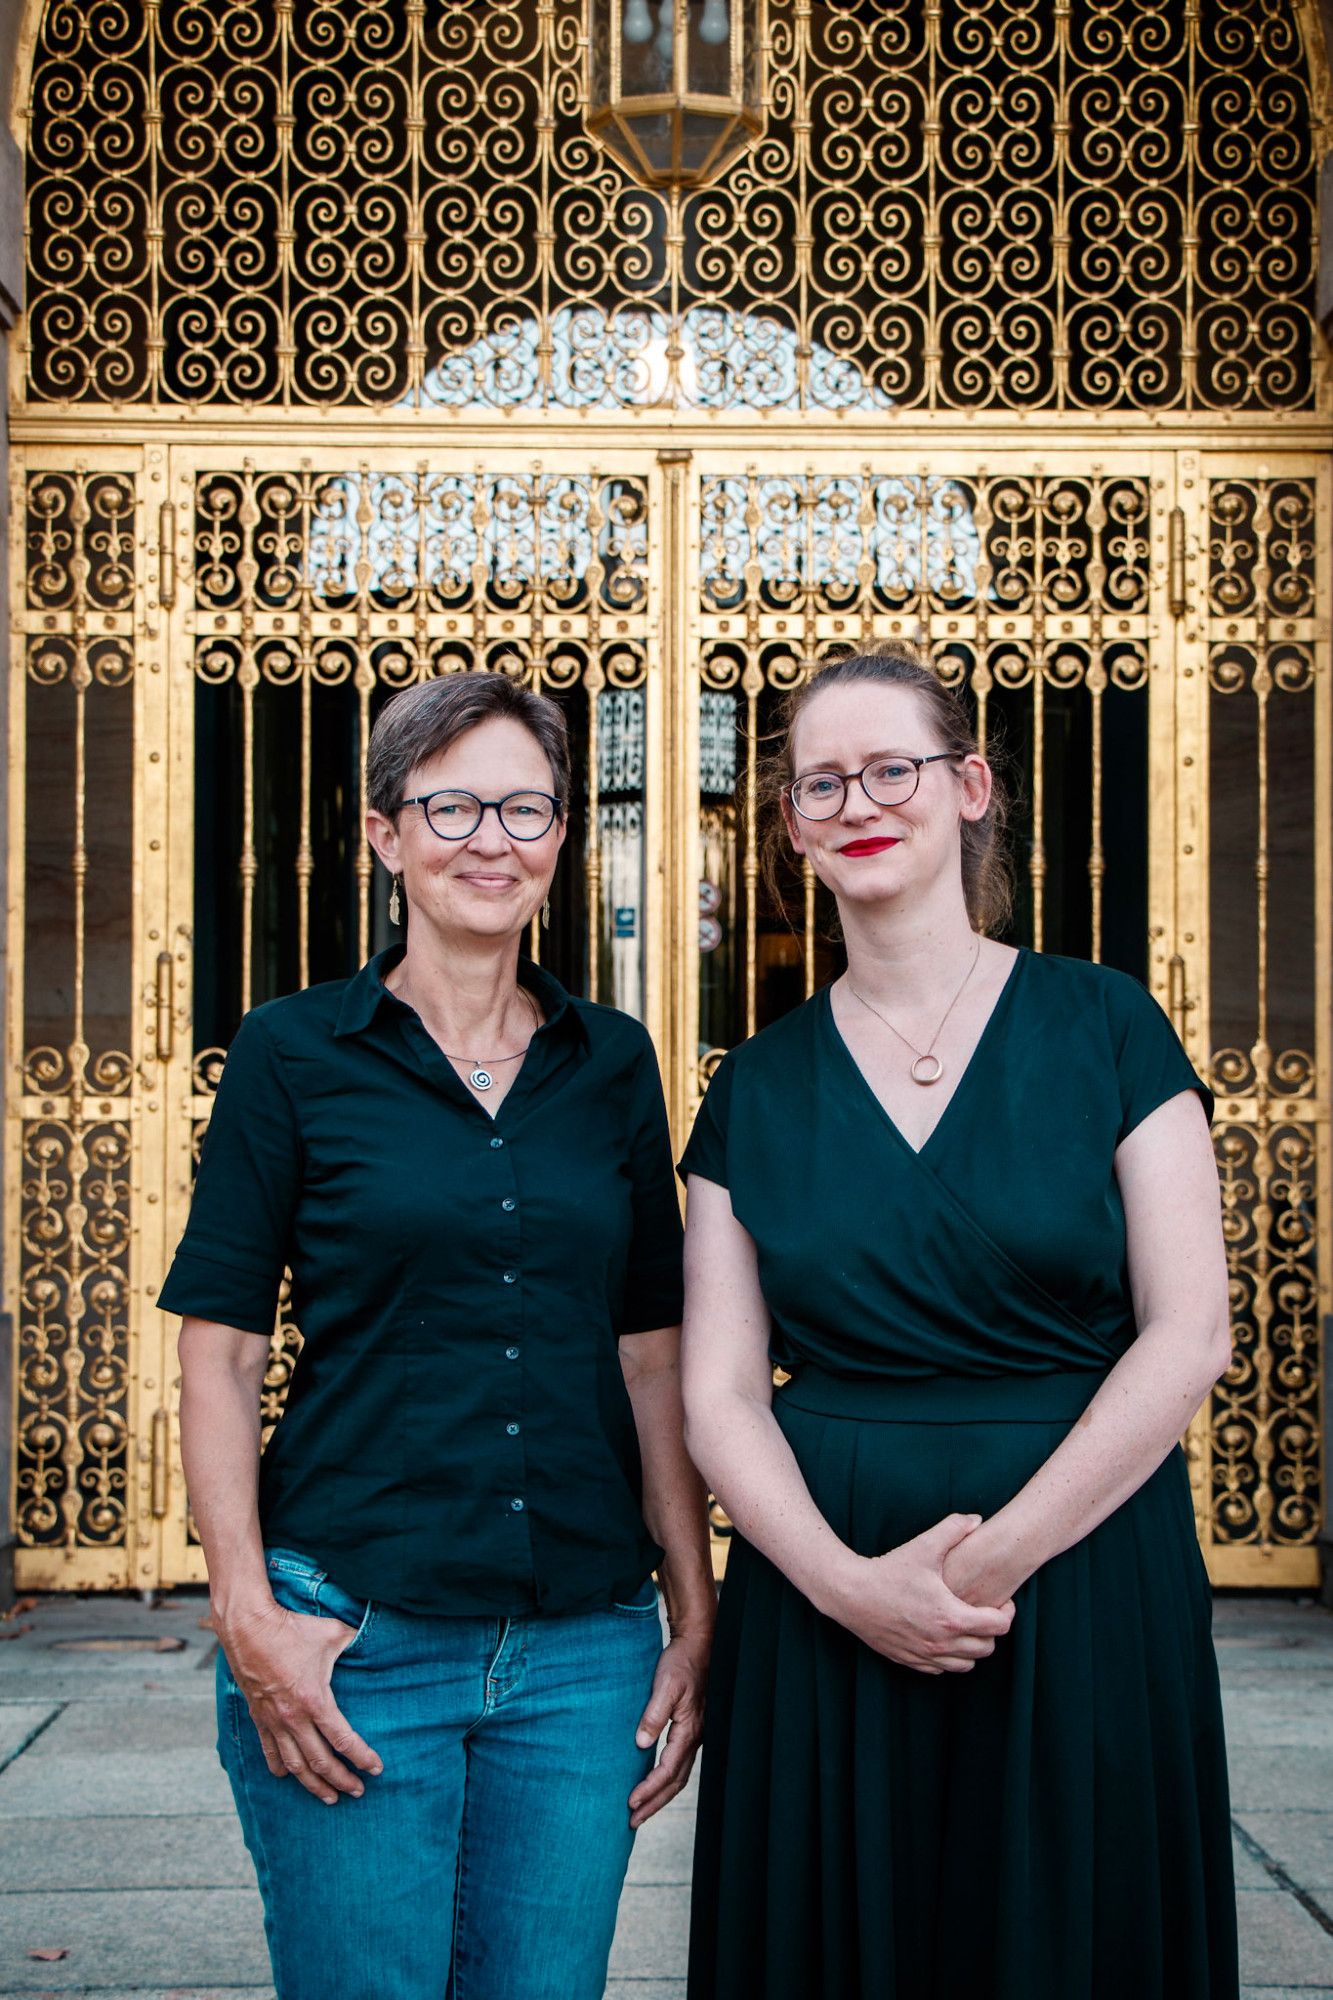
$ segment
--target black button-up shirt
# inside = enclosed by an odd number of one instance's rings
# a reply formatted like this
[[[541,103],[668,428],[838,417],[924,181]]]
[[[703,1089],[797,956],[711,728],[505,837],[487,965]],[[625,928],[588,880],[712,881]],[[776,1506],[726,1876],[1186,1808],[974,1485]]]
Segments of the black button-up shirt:
[[[292,1270],[292,1314],[304,1337],[284,1411],[261,1462],[260,1513],[266,1542],[308,1552],[349,1592],[421,1613],[509,1615],[593,1608],[633,1591],[662,1556],[641,1519],[641,1461],[616,1338],[676,1323],[681,1315],[681,1227],[659,1071],[647,1032],[627,1014],[571,998],[549,974],[523,961],[519,975],[547,1015],[494,1119],[475,1101],[414,1012],[382,984],[399,950],[375,958],[355,977],[273,1001],[246,1016],[229,1053],[205,1142],[187,1229],[158,1302],[163,1309],[266,1334],[272,1329],[285,1265]]]

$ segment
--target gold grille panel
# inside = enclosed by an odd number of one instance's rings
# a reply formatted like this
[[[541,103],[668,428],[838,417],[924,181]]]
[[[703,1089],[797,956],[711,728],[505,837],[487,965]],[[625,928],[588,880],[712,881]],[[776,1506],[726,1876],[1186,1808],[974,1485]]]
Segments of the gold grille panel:
[[[680,209],[640,189],[581,129],[583,0],[403,0],[117,8],[50,0],[36,53],[30,103],[28,396],[42,400],[580,408],[662,404],[722,409],[1300,409],[1325,393],[1314,298],[1313,7],[1083,0],[1043,9],[1002,0],[771,0],[768,127],[759,145]]]
[[[16,1471],[18,1544],[72,1557],[78,1548],[123,1549],[127,1538],[131,1372],[131,1143],[140,1110],[131,1041],[128,882],[116,873],[129,855],[137,500],[132,476],[81,469],[29,475],[25,487],[22,680],[29,815],[25,862],[24,1023],[16,1137],[19,1149]]]

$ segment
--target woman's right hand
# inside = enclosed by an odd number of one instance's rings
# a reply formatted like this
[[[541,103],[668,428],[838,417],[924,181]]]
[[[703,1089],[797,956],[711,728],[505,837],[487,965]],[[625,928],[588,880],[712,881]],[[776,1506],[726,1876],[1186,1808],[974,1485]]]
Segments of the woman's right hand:
[[[365,1791],[358,1769],[376,1777],[383,1771],[379,1757],[348,1724],[332,1696],[332,1667],[355,1636],[354,1629],[338,1620],[290,1612],[270,1597],[266,1604],[215,1622],[227,1662],[255,1721],[268,1768],[276,1777],[294,1775],[311,1794],[332,1806],[342,1794],[358,1797]]]
[[[1012,1600],[998,1607],[972,1606],[953,1594],[942,1579],[948,1553],[980,1525],[981,1516],[952,1514],[928,1530],[877,1558],[851,1556],[819,1606],[874,1650],[897,1663],[926,1674],[965,1673],[994,1651],[996,1639],[1008,1633],[1015,1612]]]

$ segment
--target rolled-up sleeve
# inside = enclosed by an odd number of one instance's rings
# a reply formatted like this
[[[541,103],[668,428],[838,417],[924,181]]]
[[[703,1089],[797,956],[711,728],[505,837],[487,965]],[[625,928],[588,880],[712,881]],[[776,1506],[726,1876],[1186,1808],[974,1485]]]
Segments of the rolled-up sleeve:
[[[188,1224],[160,1295],[159,1308],[267,1335],[273,1329],[301,1178],[302,1146],[295,1108],[278,1053],[262,1020],[252,1013],[242,1023],[226,1059],[204,1143]]]
[[[617,1332],[631,1334],[679,1324],[683,1311],[683,1230],[675,1185],[669,1127],[657,1059],[651,1043],[647,1040],[635,1075],[629,1131],[629,1155],[634,1217],[623,1312]]]

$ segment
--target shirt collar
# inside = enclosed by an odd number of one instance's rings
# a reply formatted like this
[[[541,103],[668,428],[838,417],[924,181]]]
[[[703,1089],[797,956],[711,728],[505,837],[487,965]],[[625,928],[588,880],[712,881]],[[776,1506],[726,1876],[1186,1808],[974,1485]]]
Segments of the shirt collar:
[[[385,976],[402,960],[404,947],[398,943],[373,956],[347,984],[334,1034],[339,1037],[361,1034],[373,1023],[386,1001],[401,1005],[385,985]],[[532,993],[541,1008],[547,1028],[562,1023],[584,1033],[582,1021],[566,990],[546,969],[523,957],[518,962],[518,983]]]

